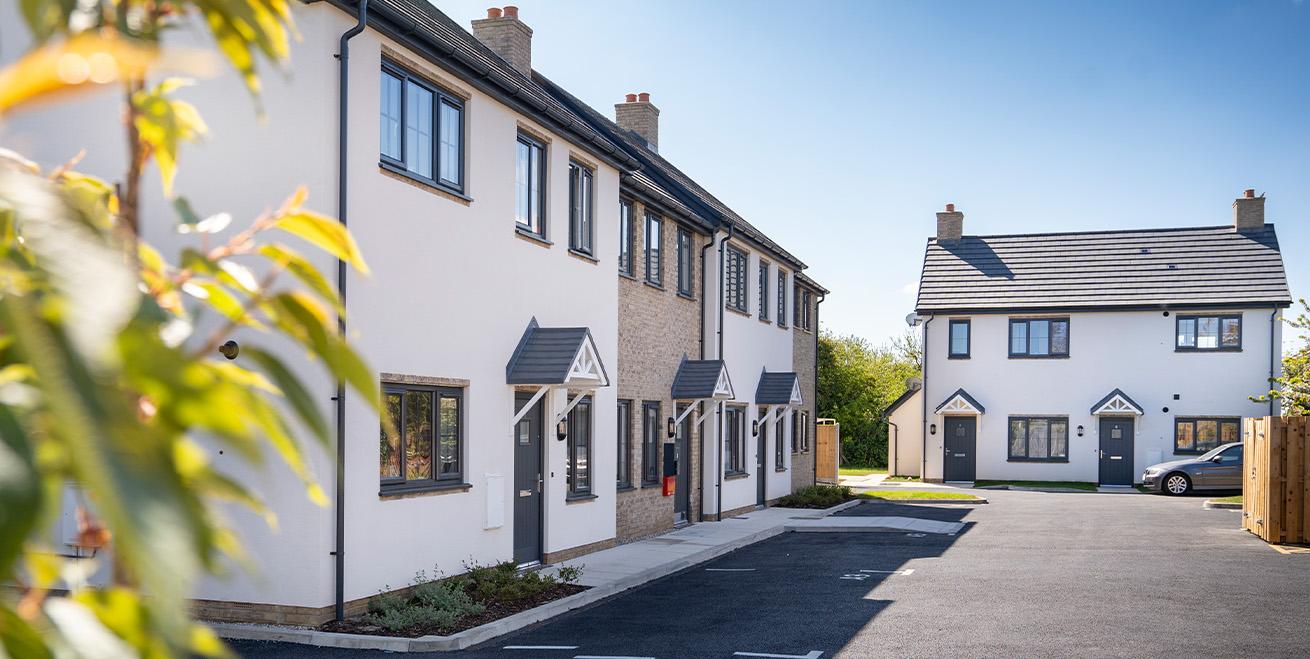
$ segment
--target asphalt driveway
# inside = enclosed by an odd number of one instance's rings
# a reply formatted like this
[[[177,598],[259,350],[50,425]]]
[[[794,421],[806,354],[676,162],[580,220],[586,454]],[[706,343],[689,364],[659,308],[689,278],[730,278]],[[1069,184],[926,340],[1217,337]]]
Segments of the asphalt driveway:
[[[844,515],[900,515],[967,523],[956,537],[905,533],[790,533],[744,549],[580,611],[465,652],[438,655],[463,658],[679,657],[1076,656],[1304,656],[1310,643],[1310,555],[1283,555],[1238,528],[1240,512],[1202,510],[1200,498],[1177,499],[1135,494],[1059,494],[996,491],[984,493],[993,503],[983,506],[864,503]],[[318,657],[384,655],[256,642],[233,642],[235,650],[248,657]]]

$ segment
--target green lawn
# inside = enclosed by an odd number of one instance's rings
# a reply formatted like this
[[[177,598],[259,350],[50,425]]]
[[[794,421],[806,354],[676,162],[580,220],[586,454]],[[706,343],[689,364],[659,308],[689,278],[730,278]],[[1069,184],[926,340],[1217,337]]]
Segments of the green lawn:
[[[970,494],[954,492],[917,491],[881,490],[859,492],[858,497],[865,498],[888,500],[979,500],[979,497]]]
[[[864,476],[872,474],[883,474],[887,473],[887,468],[846,468],[844,467],[839,469],[839,474],[842,476]]]
[[[883,480],[886,482],[920,482],[920,478],[911,476],[890,476]]]
[[[1000,486],[1005,486],[1039,488],[1053,488],[1074,489],[1088,491],[1097,491],[1097,484],[1088,482],[1056,481],[1016,481],[994,480],[980,480],[975,482],[975,487]]]
[[[1214,499],[1212,500],[1219,503],[1242,503],[1243,501],[1242,495],[1235,495],[1231,496]]]

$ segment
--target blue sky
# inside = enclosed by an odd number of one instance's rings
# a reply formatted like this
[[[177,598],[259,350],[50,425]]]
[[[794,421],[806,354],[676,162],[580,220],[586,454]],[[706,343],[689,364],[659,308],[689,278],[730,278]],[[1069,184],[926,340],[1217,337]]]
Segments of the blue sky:
[[[823,306],[824,326],[880,343],[905,329],[903,318],[911,309],[925,239],[935,230],[934,212],[950,201],[965,213],[965,233],[1001,233],[1228,224],[1233,200],[1247,186],[1267,195],[1267,220],[1276,223],[1294,296],[1310,294],[1310,2],[1304,0],[1143,2],[747,2],[519,0],[520,16],[534,31],[533,67],[608,115],[626,92],[649,92],[660,111],[660,151],[729,205],[809,264],[808,273],[834,292]],[[437,0],[437,5],[463,25],[486,14],[487,1]]]

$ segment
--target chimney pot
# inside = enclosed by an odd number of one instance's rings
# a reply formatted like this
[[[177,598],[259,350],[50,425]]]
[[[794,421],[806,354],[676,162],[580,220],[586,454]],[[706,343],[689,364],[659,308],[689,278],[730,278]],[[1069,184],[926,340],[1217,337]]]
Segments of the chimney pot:
[[[624,100],[628,103],[633,103],[637,102],[637,95],[634,93],[627,93]]]
[[[650,102],[650,94],[647,92],[643,92],[638,94],[638,101],[641,102],[646,103]]]
[[[1233,204],[1234,228],[1240,232],[1245,231],[1260,230],[1265,226],[1264,205],[1265,200],[1264,196],[1256,197],[1254,189],[1245,189],[1242,197],[1235,200]]]
[[[518,19],[518,6],[506,6],[501,9],[489,8],[485,19],[472,20],[473,35],[484,45],[503,59],[524,76],[530,77],[532,72],[531,61],[531,51],[532,29]]]
[[[954,212],[956,206],[952,203],[947,203],[945,207],[946,212]]]
[[[500,18],[502,15],[502,10],[499,8],[492,7],[487,9],[487,18],[490,19]]]
[[[503,9],[504,16],[517,19],[518,17],[518,7],[511,5],[509,6],[505,6]]]
[[[1244,198],[1251,199],[1255,197],[1255,189],[1246,189],[1244,192]]]
[[[936,213],[937,225],[937,238],[939,242],[956,241],[962,239],[963,225],[963,213],[955,210],[955,204],[946,204],[946,211]]]

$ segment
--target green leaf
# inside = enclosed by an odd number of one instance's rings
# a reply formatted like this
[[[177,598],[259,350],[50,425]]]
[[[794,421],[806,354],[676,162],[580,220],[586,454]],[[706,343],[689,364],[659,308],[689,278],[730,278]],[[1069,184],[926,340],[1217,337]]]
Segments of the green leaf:
[[[40,480],[36,470],[32,449],[26,433],[8,405],[0,405],[0,575],[7,575],[38,517],[42,496]],[[11,365],[8,369],[19,365]]]
[[[243,302],[225,287],[214,281],[198,278],[194,278],[182,286],[182,290],[192,297],[212,308],[229,320],[238,324],[262,329],[264,326],[251,314],[247,313]]]
[[[6,605],[0,603],[0,645],[1,655],[8,657],[28,659],[47,659],[53,656],[46,646],[38,633]]]
[[[178,149],[181,143],[197,141],[209,131],[195,107],[189,103],[169,98],[169,94],[188,83],[182,80],[174,78],[165,80],[154,87],[138,91],[132,95],[131,102],[136,111],[135,126],[141,141],[150,146],[152,154],[159,168],[165,195],[171,195],[173,182],[176,173]]]
[[[364,362],[335,332],[335,327],[329,328],[329,319],[313,300],[302,293],[294,292],[280,294],[271,301],[272,315],[279,328],[296,339],[322,360],[332,374],[349,384],[373,410],[379,411],[379,390],[372,371]]]
[[[312,395],[295,374],[273,355],[259,348],[246,347],[241,354],[254,361],[282,391],[288,402],[308,429],[322,442],[326,445],[329,439],[329,428]]]
[[[260,246],[259,253],[280,266],[284,268],[325,301],[332,305],[339,314],[343,312],[337,292],[320,271],[301,255],[290,248],[280,244],[265,244]]]
[[[361,273],[367,274],[369,270],[362,257],[353,237],[346,228],[335,219],[309,211],[296,209],[279,218],[274,226],[303,239],[348,263]]]

